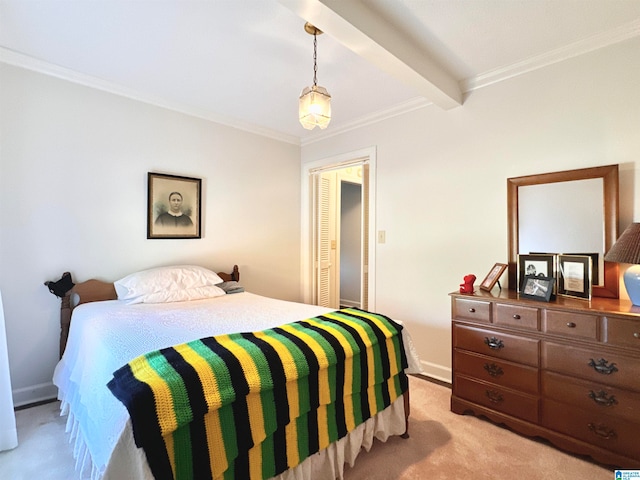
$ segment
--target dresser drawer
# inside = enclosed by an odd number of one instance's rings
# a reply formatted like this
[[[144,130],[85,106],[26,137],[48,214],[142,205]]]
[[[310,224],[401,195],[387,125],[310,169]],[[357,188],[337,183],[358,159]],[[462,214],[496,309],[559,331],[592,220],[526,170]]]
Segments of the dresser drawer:
[[[454,353],[454,359],[455,371],[459,373],[501,386],[505,386],[518,390],[530,393],[537,394],[539,390],[539,382],[538,369],[509,362],[482,355],[456,350]]]
[[[593,340],[597,340],[597,334],[598,316],[594,315],[584,314],[551,310],[546,310],[545,321],[545,332],[553,334],[558,334],[569,337],[576,337]]]
[[[454,348],[456,348],[478,353],[535,367],[539,366],[539,340],[477,328],[469,327],[458,325],[454,325],[453,330]]]
[[[487,383],[474,380],[461,375],[456,375],[454,382],[454,393],[459,397],[484,406],[500,412],[532,422],[538,422],[539,411],[538,408],[539,401],[537,396],[528,395]]]
[[[540,312],[538,308],[504,304],[499,303],[495,305],[496,310],[495,313],[494,323],[500,325],[504,325],[535,330],[540,330]]]
[[[640,444],[637,440],[640,424],[603,414],[598,415],[581,409],[567,409],[566,405],[550,400],[544,399],[542,407],[542,424],[548,428],[560,432],[623,455],[640,459]]]
[[[567,408],[579,408],[597,414],[612,415],[632,421],[640,421],[640,394],[592,382],[578,380],[574,378],[549,372],[542,372],[542,388],[544,399],[551,399],[566,404]]]
[[[606,341],[608,344],[622,346],[629,346],[634,347],[640,351],[640,320],[624,319],[612,317],[605,317],[606,333]]]
[[[640,383],[638,379],[640,375],[640,359],[604,351],[597,347],[586,349],[557,344],[545,341],[542,345],[542,363],[544,369],[577,377],[599,383],[636,390],[640,390]]]
[[[454,319],[468,320],[485,323],[489,323],[491,316],[491,303],[487,302],[469,299],[454,298],[452,304],[452,314]]]

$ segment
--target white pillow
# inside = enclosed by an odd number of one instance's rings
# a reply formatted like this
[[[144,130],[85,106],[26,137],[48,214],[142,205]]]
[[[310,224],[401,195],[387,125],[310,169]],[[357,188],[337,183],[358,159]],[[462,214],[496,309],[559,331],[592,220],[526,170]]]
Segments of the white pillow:
[[[213,285],[212,286],[194,287],[195,288],[176,290],[167,290],[148,294],[137,297],[131,300],[127,300],[127,304],[144,303],[165,303],[187,301],[216,297],[226,295],[225,291],[217,286]]]
[[[177,266],[160,267],[133,273],[113,283],[119,300],[126,300],[130,303],[144,303],[148,295],[150,299],[166,297],[167,293],[213,286],[224,282],[215,272],[199,266],[187,265]],[[194,294],[199,295],[203,292]]]

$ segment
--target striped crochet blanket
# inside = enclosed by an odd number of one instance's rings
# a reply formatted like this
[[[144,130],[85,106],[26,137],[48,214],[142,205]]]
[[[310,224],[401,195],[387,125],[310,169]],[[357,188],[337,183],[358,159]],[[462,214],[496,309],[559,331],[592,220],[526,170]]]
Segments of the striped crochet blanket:
[[[408,389],[408,381],[404,371],[407,366],[400,325],[382,315],[349,308],[310,319],[259,332],[233,334],[209,337],[148,353],[133,360],[116,371],[107,387],[129,410],[136,444],[143,449],[155,479],[267,479],[297,465],[309,456],[325,448],[392,403]]]

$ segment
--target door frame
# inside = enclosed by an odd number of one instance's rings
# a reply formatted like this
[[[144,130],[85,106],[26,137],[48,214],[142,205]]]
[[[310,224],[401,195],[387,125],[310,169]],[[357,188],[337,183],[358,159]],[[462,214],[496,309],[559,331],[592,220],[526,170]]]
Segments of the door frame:
[[[369,214],[368,277],[368,309],[375,312],[376,259],[375,255],[376,249],[376,147],[374,146],[302,164],[301,171],[301,296],[304,303],[312,303],[314,296],[314,272],[313,263],[314,249],[313,226],[313,204],[311,183],[313,174],[319,171],[332,170],[368,163],[369,177],[368,200]]]

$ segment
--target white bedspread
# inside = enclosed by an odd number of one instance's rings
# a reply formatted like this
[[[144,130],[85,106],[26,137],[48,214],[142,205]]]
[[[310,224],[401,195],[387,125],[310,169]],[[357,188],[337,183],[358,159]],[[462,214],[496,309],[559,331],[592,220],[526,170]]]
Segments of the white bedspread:
[[[134,358],[147,352],[205,337],[224,333],[257,331],[323,314],[333,309],[273,299],[246,292],[204,300],[159,304],[144,304],[128,305],[116,300],[83,304],[74,309],[68,341],[64,355],[56,367],[53,380],[59,391],[62,413],[70,415],[66,426],[74,442],[74,454],[78,462],[77,469],[81,472],[90,472],[91,478],[110,477],[108,470],[118,471],[118,467],[112,459],[117,445],[119,454],[129,463],[144,460],[141,452],[126,454],[131,449],[131,429],[127,409],[111,393],[106,386],[114,371]],[[421,368],[410,338],[405,328],[403,333],[409,366],[408,373],[419,373]]]

